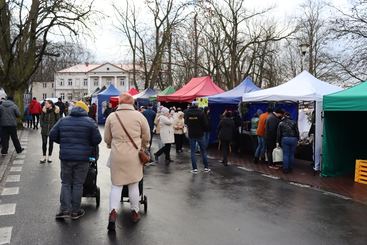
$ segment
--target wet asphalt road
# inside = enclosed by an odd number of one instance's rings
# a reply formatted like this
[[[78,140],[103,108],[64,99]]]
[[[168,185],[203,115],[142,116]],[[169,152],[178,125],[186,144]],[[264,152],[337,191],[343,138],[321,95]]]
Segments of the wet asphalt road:
[[[103,142],[100,149],[98,184],[101,189],[101,207],[96,209],[94,199],[83,199],[82,205],[86,210],[86,215],[77,221],[56,222],[54,216],[58,209],[60,185],[59,173],[58,146],[56,146],[52,164],[39,165],[41,140],[39,132],[30,131],[27,154],[19,183],[1,183],[5,187],[20,186],[19,195],[1,196],[1,203],[16,203],[16,211],[14,215],[0,216],[0,227],[13,226],[11,244],[135,244],[140,245],[167,244],[235,244],[298,244],[367,244],[367,206],[332,196],[325,195],[320,191],[294,186],[279,180],[270,179],[253,172],[247,172],[234,166],[226,167],[220,165],[217,161],[211,160],[212,173],[200,172],[196,175],[191,174],[189,156],[187,152],[177,157],[173,146],[172,152],[175,162],[167,166],[162,162],[155,166],[146,167],[143,191],[148,197],[148,213],[143,215],[139,224],[132,224],[129,220],[129,206],[125,203],[120,210],[116,235],[107,234],[108,200],[110,186],[109,169],[104,165],[108,155]],[[199,168],[203,166],[199,162]]]

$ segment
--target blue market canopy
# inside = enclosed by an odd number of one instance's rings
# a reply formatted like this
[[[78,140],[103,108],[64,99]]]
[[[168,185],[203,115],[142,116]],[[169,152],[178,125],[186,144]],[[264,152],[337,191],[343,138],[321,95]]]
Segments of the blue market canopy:
[[[150,97],[157,95],[157,93],[154,89],[150,88],[148,88],[137,94],[133,96],[138,106],[147,106],[150,102]]]
[[[154,89],[150,88],[148,88],[144,90],[138,94],[137,94],[132,97],[136,100],[141,99],[148,99],[153,96],[157,94],[157,93]]]
[[[109,104],[110,97],[120,95],[121,92],[113,85],[111,83],[106,89],[99,93],[94,95],[92,99],[92,103],[95,102],[97,103],[97,118],[98,124],[103,124],[105,123],[105,119],[103,114],[105,109],[106,109],[108,102]]]
[[[209,104],[227,104],[238,105],[242,100],[243,94],[247,93],[260,90],[260,88],[255,85],[250,77],[247,77],[247,78],[234,88],[233,89],[216,95],[210,96],[208,96]]]

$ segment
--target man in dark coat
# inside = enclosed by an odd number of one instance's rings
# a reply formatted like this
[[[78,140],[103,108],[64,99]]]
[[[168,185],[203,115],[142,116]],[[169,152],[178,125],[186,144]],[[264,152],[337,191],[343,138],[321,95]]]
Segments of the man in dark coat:
[[[62,100],[61,96],[59,99],[58,97],[58,102],[55,103],[55,104],[59,109],[59,113],[60,117],[59,115],[60,118],[63,117],[65,110],[65,105],[62,101]]]
[[[192,168],[191,172],[195,174],[199,171],[197,169],[196,158],[195,153],[196,145],[199,144],[200,151],[202,159],[204,166],[204,172],[209,172],[210,170],[208,166],[208,162],[206,150],[206,146],[204,138],[204,133],[208,127],[208,122],[205,116],[203,111],[198,108],[196,102],[194,101],[192,106],[189,108],[185,114],[185,123],[188,128],[188,133],[190,145]]]
[[[17,153],[21,153],[24,149],[22,148],[17,135],[17,120],[16,118],[20,116],[20,112],[17,106],[13,101],[13,98],[10,96],[8,96],[7,100],[3,100],[1,104],[0,105],[0,125],[2,129],[2,137],[1,135],[2,142],[1,140],[2,146],[1,153],[3,156],[7,155],[9,146],[9,138],[11,138],[14,146]]]
[[[152,143],[153,136],[154,122],[154,121],[156,117],[156,113],[153,109],[153,108],[152,104],[149,104],[147,108],[142,113],[147,120],[150,128],[151,137],[150,140],[149,151],[150,151]]]
[[[274,164],[272,155],[273,151],[276,147],[278,126],[282,117],[284,113],[283,109],[278,108],[272,113],[270,113],[266,121],[265,132],[265,138],[267,154],[268,162],[270,168],[277,169],[277,168]]]
[[[232,117],[232,113],[229,111],[227,111],[224,116],[225,116],[220,122],[218,126],[218,137],[220,141],[220,144],[223,156],[223,160],[221,161],[226,167],[228,164],[228,154],[231,142],[233,141],[236,129],[234,120],[230,117]]]
[[[49,136],[51,140],[59,144],[60,144],[60,153],[59,157],[61,161],[61,176],[62,184],[60,198],[61,205],[60,208],[60,212],[56,215],[56,219],[61,219],[70,217],[73,219],[77,219],[84,215],[85,211],[80,208],[82,193],[83,195],[83,186],[88,172],[89,164],[89,157],[92,156],[94,150],[101,141],[101,136],[97,126],[94,120],[88,117],[88,106],[82,101],[75,102],[75,106],[71,111],[70,116],[65,117],[60,119],[52,129]]]

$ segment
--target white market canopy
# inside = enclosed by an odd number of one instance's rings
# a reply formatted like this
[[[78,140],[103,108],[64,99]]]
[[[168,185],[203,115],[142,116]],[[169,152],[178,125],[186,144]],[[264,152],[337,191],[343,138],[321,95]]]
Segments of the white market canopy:
[[[342,88],[322,81],[316,78],[307,71],[304,71],[289,81],[285,83],[278,86],[266,89],[244,94],[243,99],[244,102],[273,101],[292,101],[296,102],[301,101],[322,101],[324,95],[325,95],[340,91],[342,90]]]

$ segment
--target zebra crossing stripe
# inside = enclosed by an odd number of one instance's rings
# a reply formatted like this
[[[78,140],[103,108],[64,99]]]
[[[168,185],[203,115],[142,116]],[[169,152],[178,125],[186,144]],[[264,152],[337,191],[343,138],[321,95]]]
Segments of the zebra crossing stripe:
[[[9,204],[0,204],[0,216],[8,215],[12,215],[15,214],[16,206],[16,204],[15,203],[11,203]]]
[[[10,183],[8,182],[19,182],[20,180],[20,175],[8,175],[6,181],[6,182]]]
[[[7,188],[3,188],[3,189],[1,193],[2,196],[12,195],[16,195],[19,194],[19,187],[9,187]]]
[[[5,244],[10,244],[12,231],[12,227],[1,227],[0,230],[0,245]]]

